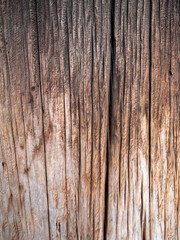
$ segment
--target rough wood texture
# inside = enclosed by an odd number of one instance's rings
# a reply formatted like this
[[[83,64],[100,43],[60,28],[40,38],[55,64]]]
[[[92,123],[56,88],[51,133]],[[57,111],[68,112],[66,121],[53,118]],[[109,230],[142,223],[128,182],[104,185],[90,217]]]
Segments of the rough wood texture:
[[[158,1],[115,1],[112,20],[114,32],[112,37],[113,49],[113,64],[111,84],[110,103],[110,109],[108,171],[108,198],[107,221],[107,239],[180,239],[179,229],[180,219],[179,210],[180,200],[178,195],[180,183],[179,180],[180,175],[179,122],[179,64],[179,44],[178,40],[179,6],[179,1]]]
[[[179,18],[180,14],[180,0],[71,0],[0,0],[0,240],[32,239],[37,240],[63,239],[106,239],[110,240],[121,239],[174,239],[180,239],[180,112],[179,106],[180,64]]]
[[[110,97],[109,147],[108,164],[108,198],[107,221],[107,239],[149,239],[150,228],[149,215],[149,170],[150,166],[149,161],[149,114],[150,102],[149,95],[150,89],[149,85],[150,81],[150,48],[149,33],[151,17],[150,16],[150,3],[147,1],[116,1],[113,10],[113,28],[112,43],[114,47],[113,56],[113,64]]]

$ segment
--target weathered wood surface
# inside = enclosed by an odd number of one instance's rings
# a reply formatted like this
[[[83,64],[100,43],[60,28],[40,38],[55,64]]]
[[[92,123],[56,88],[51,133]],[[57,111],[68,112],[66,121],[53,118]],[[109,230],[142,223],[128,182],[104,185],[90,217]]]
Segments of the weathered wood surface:
[[[72,1],[64,0],[0,0],[0,240],[17,239],[112,239],[180,239],[180,120],[179,97],[180,71],[179,58],[180,54],[179,27],[180,1],[176,0],[168,1],[162,0],[76,0]]]
[[[180,239],[180,216],[179,212],[180,200],[178,195],[180,184],[179,180],[180,174],[180,145],[179,129],[180,125],[179,110],[179,54],[178,28],[179,20],[179,1],[154,1],[115,1],[114,11],[114,27],[113,44],[114,48],[113,57],[113,77],[111,83],[112,87],[110,97],[110,122],[109,127],[110,131],[109,144],[108,171],[108,198],[107,221],[107,239]]]

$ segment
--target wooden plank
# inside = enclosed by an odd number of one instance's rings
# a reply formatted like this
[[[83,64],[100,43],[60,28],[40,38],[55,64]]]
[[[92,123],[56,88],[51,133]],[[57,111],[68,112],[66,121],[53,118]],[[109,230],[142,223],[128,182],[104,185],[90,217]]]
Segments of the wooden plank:
[[[150,11],[150,5],[149,1],[135,1],[114,1],[112,21],[113,26],[112,39],[113,54],[112,57],[113,72],[111,80],[110,103],[109,135],[108,174],[108,202],[106,239],[150,239],[149,230],[150,232],[149,223],[149,59],[150,55],[149,50],[149,33]]]
[[[180,8],[179,1],[160,1],[154,0],[152,3],[152,16],[151,39],[151,58],[152,62],[151,73],[151,140],[150,144],[151,148],[150,185],[150,194],[151,237],[153,239],[179,239],[180,220],[179,209],[180,204],[179,194],[180,180],[179,182],[180,166],[180,137],[179,133],[180,125],[180,118],[179,105],[180,101],[179,96],[180,91],[179,86],[179,50],[178,29]]]
[[[0,21],[0,44],[1,48],[0,57],[0,147],[0,174],[0,184],[2,187],[0,190],[0,207],[1,211],[0,222],[0,239],[49,239],[47,207],[46,182],[45,178],[43,125],[42,120],[41,93],[40,86],[38,53],[36,11],[35,6],[33,1],[1,1],[0,6],[0,12],[1,16]]]
[[[113,75],[111,80],[110,103],[110,124],[108,166],[108,195],[107,228],[106,235],[107,239],[178,239],[179,235],[179,172],[179,118],[179,57],[178,53],[179,49],[178,34],[179,10],[179,5],[178,1],[154,1],[115,1],[113,10],[114,20],[112,29],[114,29],[112,44],[114,48],[112,60],[113,64]]]
[[[180,127],[179,92],[179,20],[180,4],[178,0],[169,1],[161,0],[92,0],[77,0],[73,1],[63,0],[40,0],[20,1],[0,0],[0,239],[148,239],[179,239],[180,233],[180,186],[180,140],[179,131]]]
[[[50,222],[51,239],[102,239],[104,234],[105,177],[106,171],[106,155],[108,112],[108,94],[109,88],[110,66],[110,1],[98,1],[38,1],[38,23],[40,58],[41,79],[42,83],[44,111],[45,135],[49,204]]]

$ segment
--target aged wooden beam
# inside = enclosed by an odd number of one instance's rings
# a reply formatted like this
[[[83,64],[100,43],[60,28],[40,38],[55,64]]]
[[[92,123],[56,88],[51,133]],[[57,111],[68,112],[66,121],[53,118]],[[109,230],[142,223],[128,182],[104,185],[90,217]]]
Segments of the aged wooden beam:
[[[149,170],[150,166],[149,159],[149,113],[150,103],[149,99],[150,91],[150,41],[150,1],[115,1],[113,20],[114,24],[112,28],[114,29],[112,38],[113,54],[113,64],[111,84],[110,103],[109,139],[108,172],[108,198],[107,221],[107,239],[149,239],[150,233],[149,210]]]
[[[114,12],[113,19],[110,20],[114,22],[113,28],[114,30],[112,38],[113,52],[113,63],[110,98],[109,145],[108,166],[108,198],[107,221],[107,230],[106,235],[107,239],[179,239],[178,225],[180,223],[179,208],[179,177],[180,169],[179,164],[180,160],[179,151],[179,81],[179,43],[177,33],[179,18],[179,1],[115,1]]]
[[[74,1],[70,2],[66,1],[50,2],[42,0],[38,2],[37,9],[39,40],[39,47],[42,93],[44,113],[45,144],[46,148],[47,178],[49,205],[50,231],[51,238],[70,239],[103,239],[105,192],[106,154],[108,111],[108,97],[110,66],[110,2],[92,1]]]
[[[180,55],[179,49],[180,43],[178,35],[179,30],[180,2],[178,1],[157,1],[157,0],[152,3],[151,52],[151,137],[150,141],[151,153],[150,180],[150,212],[151,234],[152,239],[180,239],[180,197],[179,193],[180,185],[180,137],[179,133],[180,127],[180,101],[179,97],[180,91],[179,87],[180,79],[179,59]]]
[[[33,1],[1,1],[0,10],[0,47],[1,51],[0,56],[0,147],[0,158],[1,162],[0,173],[0,181],[1,185],[0,192],[0,206],[1,212],[0,223],[1,221],[0,239],[48,239],[49,235],[48,224],[47,188],[46,183],[45,156],[43,126],[43,119],[41,95],[40,82],[39,62],[37,30],[35,5]]]
[[[179,22],[180,4],[179,0],[168,1],[164,0],[55,0],[0,0],[0,240],[23,239],[99,239],[113,240],[118,239],[180,239],[180,147],[179,72]]]

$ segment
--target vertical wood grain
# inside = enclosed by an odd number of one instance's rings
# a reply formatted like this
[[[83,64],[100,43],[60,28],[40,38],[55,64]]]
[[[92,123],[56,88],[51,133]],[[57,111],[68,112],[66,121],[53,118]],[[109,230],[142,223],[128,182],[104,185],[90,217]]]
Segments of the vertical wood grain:
[[[50,232],[52,239],[102,239],[104,234],[105,190],[106,160],[106,156],[108,112],[108,102],[110,67],[110,1],[38,1],[37,6],[41,78],[43,95],[47,170],[48,194],[49,198]]]
[[[0,61],[0,105],[0,149],[1,163],[0,167],[1,188],[0,202],[1,214],[0,220],[1,222],[0,239],[49,239],[47,205],[46,182],[45,177],[46,175],[44,161],[45,157],[43,140],[44,142],[43,130],[39,68],[36,10],[33,1],[1,1],[0,18],[0,42],[1,46]]]
[[[179,86],[180,81],[179,74],[179,49],[180,43],[178,37],[178,29],[180,8],[179,1],[153,1],[152,6],[151,49],[152,53],[151,59],[152,63],[151,74],[151,139],[150,143],[151,149],[150,186],[150,193],[151,239],[179,239],[180,236],[178,231],[180,222],[179,213],[179,208],[180,204],[179,199],[179,189],[180,185],[179,178],[180,170],[179,166],[180,160],[180,135],[179,137],[180,121],[179,105],[180,101],[179,96],[180,91]]]
[[[110,240],[121,239],[180,239],[180,140],[179,131],[180,127],[179,96],[179,20],[180,4],[178,0],[167,1],[153,0],[55,0],[0,0],[0,240],[19,239],[55,239],[59,240],[78,239],[106,239]]]
[[[113,47],[112,63],[113,67],[112,72],[110,98],[109,142],[108,143],[109,148],[108,161],[108,202],[106,239],[150,239],[149,212],[149,70],[149,41],[150,5],[149,1],[114,1],[113,17],[113,21],[112,49]]]

